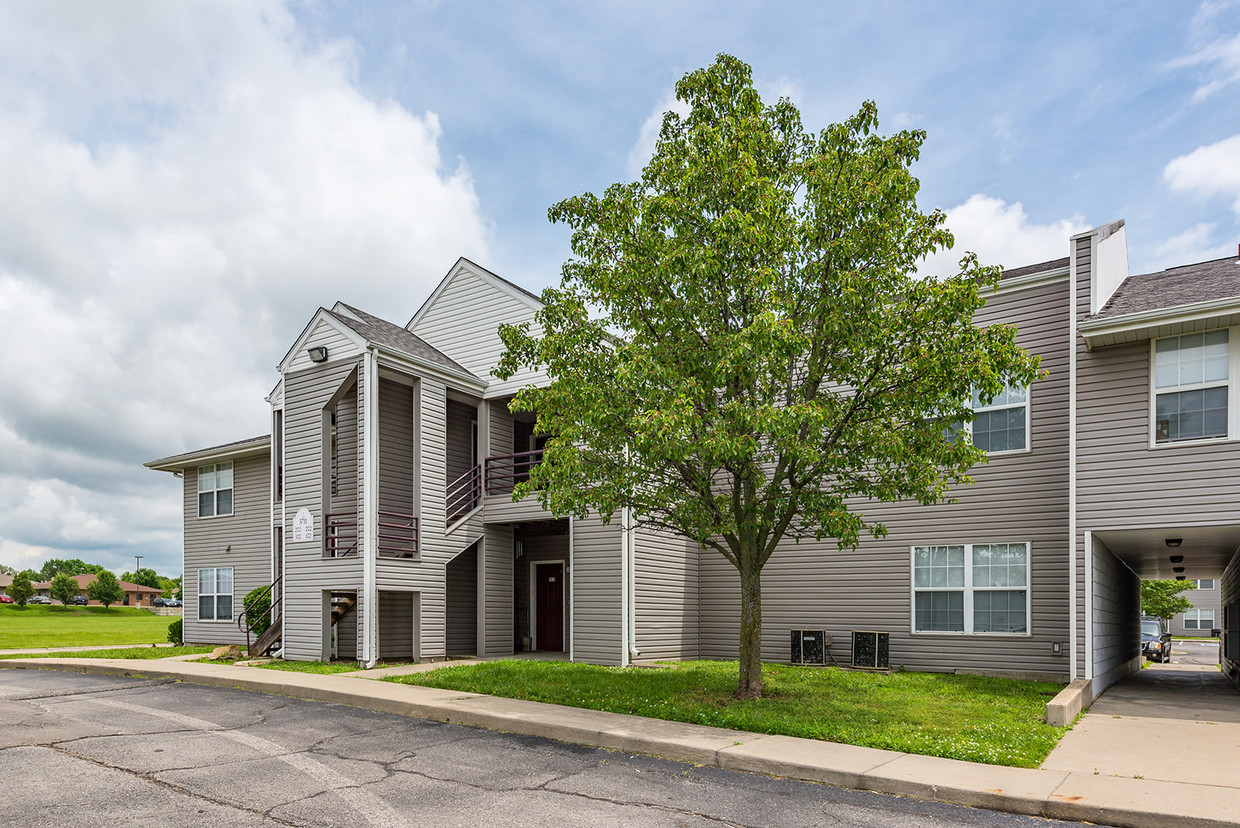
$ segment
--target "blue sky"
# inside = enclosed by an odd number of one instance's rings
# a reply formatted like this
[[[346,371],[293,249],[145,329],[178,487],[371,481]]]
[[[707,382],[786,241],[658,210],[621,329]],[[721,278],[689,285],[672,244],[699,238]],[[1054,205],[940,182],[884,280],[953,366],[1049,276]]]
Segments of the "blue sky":
[[[545,220],[552,202],[637,175],[677,79],[725,50],[749,62],[764,96],[789,95],[812,129],[846,118],[867,98],[878,102],[884,130],[924,129],[921,206],[946,210],[960,247],[935,261],[940,267],[972,248],[987,262],[1015,266],[1065,255],[1069,233],[1125,217],[1133,273],[1236,253],[1240,231],[1240,3],[1093,3],[541,3],[145,2],[76,2],[0,5],[0,304],[0,503],[0,563],[23,567],[50,557],[81,557],[121,569],[138,553],[165,573],[179,569],[180,500],[176,480],[140,467],[145,460],[265,432],[274,366],[315,309],[341,299],[404,323],[460,254],[534,290],[553,282],[567,253],[567,232]]]

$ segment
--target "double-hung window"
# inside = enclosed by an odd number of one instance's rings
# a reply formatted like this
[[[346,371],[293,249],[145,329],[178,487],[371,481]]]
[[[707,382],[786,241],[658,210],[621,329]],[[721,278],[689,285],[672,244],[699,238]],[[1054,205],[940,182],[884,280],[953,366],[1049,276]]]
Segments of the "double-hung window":
[[[198,467],[198,514],[200,518],[233,514],[233,462],[225,462],[216,464]]]
[[[1029,545],[1025,543],[999,543],[995,544],[968,544],[912,547],[913,601],[913,632],[1029,634]]]
[[[1214,589],[1214,579],[1200,579],[1193,581],[1196,589],[1201,590],[1210,590]]]
[[[1214,626],[1214,609],[1192,609],[1184,612],[1184,628],[1187,630],[1212,630]]]
[[[198,617],[200,621],[233,621],[233,568],[229,567],[198,569]]]
[[[991,454],[1009,451],[1025,451],[1029,445],[1029,396],[1027,387],[1007,387],[991,401],[985,403],[976,391],[973,395],[971,405],[975,415],[970,428],[974,445]]]
[[[1221,329],[1158,339],[1154,345],[1154,443],[1161,443],[1228,437],[1229,360],[1229,329]]]

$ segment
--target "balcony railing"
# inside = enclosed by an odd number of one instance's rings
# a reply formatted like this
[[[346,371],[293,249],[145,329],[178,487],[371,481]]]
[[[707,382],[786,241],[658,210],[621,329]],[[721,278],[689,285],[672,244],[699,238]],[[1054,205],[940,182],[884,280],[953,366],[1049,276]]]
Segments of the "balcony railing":
[[[447,522],[451,524],[463,517],[476,508],[480,503],[482,487],[482,465],[476,465],[449,485],[446,492],[447,510]]]
[[[376,537],[379,557],[412,559],[419,556],[419,536],[418,521],[415,516],[379,510]],[[356,556],[358,552],[358,524],[355,512],[327,514],[325,521],[327,529],[324,536],[325,554],[328,558]]]
[[[510,494],[516,484],[527,480],[531,469],[541,463],[543,452],[542,448],[532,451],[489,457],[485,461],[486,483],[485,488],[487,494]]]

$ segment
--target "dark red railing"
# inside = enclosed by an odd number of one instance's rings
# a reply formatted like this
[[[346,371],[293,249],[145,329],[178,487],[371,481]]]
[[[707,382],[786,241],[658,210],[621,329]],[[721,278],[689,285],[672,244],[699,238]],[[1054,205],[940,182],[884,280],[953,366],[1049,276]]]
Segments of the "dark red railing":
[[[378,556],[393,558],[416,558],[419,553],[419,531],[418,520],[415,516],[380,510],[378,514],[376,537]],[[327,530],[324,537],[326,557],[343,557],[356,555],[358,551],[358,524],[355,513],[339,513],[326,515]]]
[[[485,459],[486,494],[508,494],[512,492],[515,485],[528,479],[529,471],[542,461],[543,449],[490,457]]]
[[[463,517],[478,506],[481,498],[482,485],[482,465],[476,465],[448,486],[446,493],[447,511],[447,522],[450,524]]]

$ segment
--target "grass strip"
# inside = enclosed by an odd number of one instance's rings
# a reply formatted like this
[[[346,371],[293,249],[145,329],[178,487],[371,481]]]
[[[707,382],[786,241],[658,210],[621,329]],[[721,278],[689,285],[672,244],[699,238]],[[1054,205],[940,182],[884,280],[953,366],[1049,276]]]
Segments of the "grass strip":
[[[168,627],[176,616],[157,616],[144,609],[124,607],[29,605],[25,608],[4,604],[0,606],[0,649],[75,646],[103,646],[158,643],[167,641]]]
[[[214,648],[209,646],[187,646],[167,647],[137,646],[91,650],[0,655],[0,659],[55,658],[157,659],[185,655],[210,653]]]
[[[683,662],[659,668],[612,668],[562,662],[511,660],[445,668],[425,673],[387,677],[386,681],[472,692],[770,734],[778,734],[999,765],[1037,768],[1066,730],[1044,723],[1045,705],[1063,686],[1058,684],[976,676],[905,672],[889,675],[824,668],[763,665],[765,697],[755,700],[734,699],[738,670],[735,662]]]

